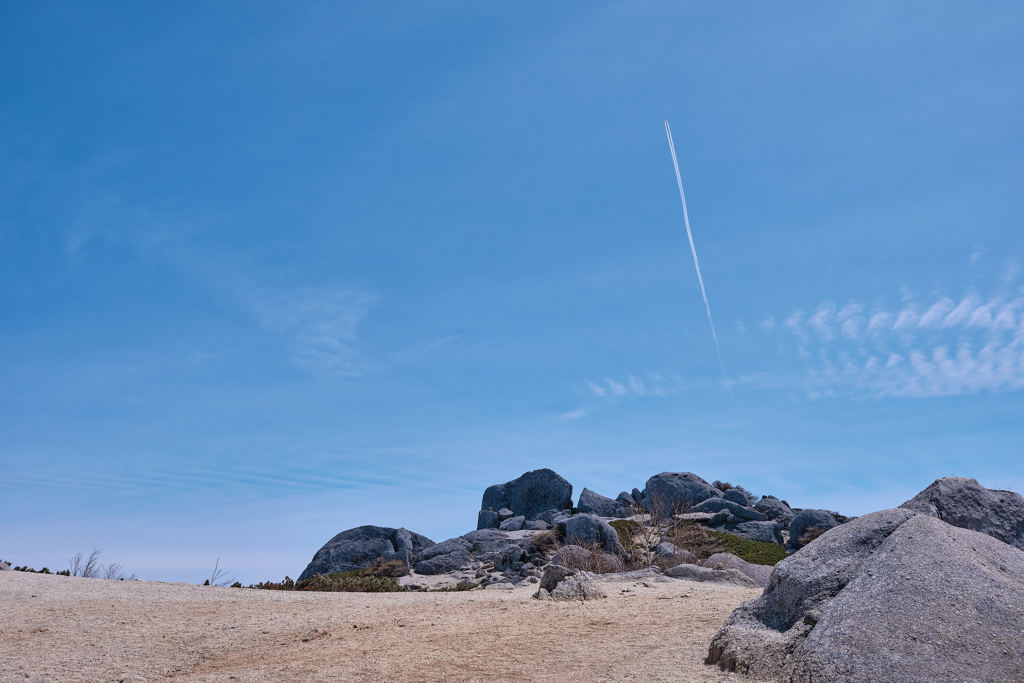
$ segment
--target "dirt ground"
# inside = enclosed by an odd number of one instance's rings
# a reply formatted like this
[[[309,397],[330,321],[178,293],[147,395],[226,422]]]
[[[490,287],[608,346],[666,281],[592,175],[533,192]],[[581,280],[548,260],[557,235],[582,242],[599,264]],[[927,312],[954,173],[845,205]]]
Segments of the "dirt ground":
[[[658,581],[600,582],[609,598],[581,603],[558,603],[531,599],[533,588],[445,593],[401,593],[379,594],[282,592],[150,582],[117,582],[0,571],[0,680],[115,681],[134,674],[150,681],[173,678],[191,681],[476,680],[601,680],[750,681],[702,664],[714,632],[736,606],[760,593],[756,590],[662,578]]]

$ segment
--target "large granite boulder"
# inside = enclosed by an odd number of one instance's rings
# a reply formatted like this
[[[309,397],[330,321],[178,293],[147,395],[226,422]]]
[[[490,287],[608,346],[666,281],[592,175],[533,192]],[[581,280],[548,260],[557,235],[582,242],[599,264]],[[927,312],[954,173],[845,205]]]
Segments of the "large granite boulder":
[[[552,470],[546,468],[529,472],[509,482],[490,486],[484,492],[481,507],[482,511],[499,511],[505,508],[511,512],[509,517],[522,515],[527,519],[536,519],[541,513],[551,509],[568,509],[572,507],[572,485],[566,480]],[[481,513],[478,518],[478,529],[491,528],[504,520]]]
[[[366,525],[344,531],[335,536],[316,552],[311,561],[299,577],[299,581],[321,574],[325,575],[338,572],[349,571],[370,565],[380,559],[387,561],[399,560],[409,568],[414,564],[419,553],[429,547],[435,545],[430,539],[402,528],[399,529]]]
[[[957,477],[948,477],[937,480],[913,498],[899,507],[937,518],[951,525],[976,531],[993,537],[1024,551],[1024,498],[1015,492],[989,489],[982,486],[974,479]]]
[[[986,535],[949,525],[938,519],[906,509],[890,509],[860,517],[834,529],[777,565],[762,596],[742,604],[727,620],[711,644],[707,662],[758,678],[792,681],[1007,681],[1024,679],[1024,552]]]
[[[796,515],[787,503],[773,496],[765,495],[754,506],[755,509],[765,515],[769,520],[776,521],[784,527],[788,527]]]
[[[721,492],[696,474],[685,472],[663,472],[648,479],[643,494],[642,503],[649,511],[653,511],[660,515],[669,515],[685,512],[687,508],[712,497],[721,497]]]
[[[580,545],[586,547],[600,547],[603,552],[620,556],[625,554],[625,550],[615,529],[607,522],[591,514],[584,513],[572,516],[566,523],[565,533],[566,543]]]
[[[824,531],[836,527],[839,523],[832,513],[825,510],[815,509],[804,509],[798,513],[790,524],[787,548],[794,552],[805,545],[805,538],[812,529]]]
[[[577,506],[578,511],[584,513],[591,513],[603,517],[613,517],[622,518],[632,516],[632,510],[621,501],[611,499],[596,493],[590,489],[584,488],[580,496]]]

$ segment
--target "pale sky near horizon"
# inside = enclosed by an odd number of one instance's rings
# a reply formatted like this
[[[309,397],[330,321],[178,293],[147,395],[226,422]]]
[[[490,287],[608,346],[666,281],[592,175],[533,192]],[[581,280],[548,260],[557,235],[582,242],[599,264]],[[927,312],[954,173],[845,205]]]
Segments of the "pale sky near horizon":
[[[143,578],[202,582],[216,559],[243,583],[298,575],[318,547],[340,530],[367,523],[407,527],[439,541],[473,529],[484,487],[547,466],[583,487],[614,497],[661,471],[692,471],[810,506],[857,514],[899,504],[941,475],[973,476],[988,487],[1024,490],[1024,140],[1024,10],[1019,3],[917,2],[763,4],[662,2],[462,3],[0,3],[0,559],[60,569],[76,551],[97,548]],[[723,382],[689,251],[662,120],[671,122],[697,248],[726,368]]]

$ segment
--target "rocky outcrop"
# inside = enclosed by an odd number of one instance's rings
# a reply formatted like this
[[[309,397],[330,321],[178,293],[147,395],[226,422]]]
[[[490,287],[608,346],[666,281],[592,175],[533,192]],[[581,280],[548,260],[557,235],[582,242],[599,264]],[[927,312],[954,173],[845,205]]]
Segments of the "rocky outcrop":
[[[789,540],[786,547],[792,551],[798,550],[805,545],[805,540],[811,530],[818,530],[825,531],[835,527],[840,523],[829,511],[817,509],[806,509],[800,511],[794,518],[789,527]]]
[[[559,510],[572,508],[572,485],[566,480],[552,470],[546,468],[529,472],[509,482],[488,487],[483,494],[481,512],[478,516],[478,529],[492,528],[504,520],[497,516],[488,515],[484,511],[498,511],[505,509],[511,511],[509,517],[520,515],[528,519],[536,519],[543,512],[553,509]]]
[[[957,477],[948,477],[937,480],[909,501],[899,507],[937,518],[954,526],[973,530],[987,535],[1024,550],[1024,498],[1015,492],[989,489],[982,486],[974,479]]]
[[[642,503],[648,510],[655,510],[658,514],[667,515],[683,512],[689,507],[712,497],[721,497],[722,493],[696,474],[685,472],[663,472],[648,479],[643,492]]]
[[[834,529],[777,565],[762,596],[738,607],[712,641],[707,662],[756,677],[798,681],[841,680],[845,681],[1024,680],[1024,656],[1019,635],[1024,631],[1024,552],[989,536],[950,525],[938,519],[906,509],[890,509],[861,517]]]
[[[619,500],[614,500],[600,495],[584,487],[577,504],[577,511],[584,513],[591,513],[603,517],[610,517],[623,518],[632,516],[632,509]]]
[[[315,553],[311,561],[299,577],[300,581],[318,574],[328,574],[356,569],[370,565],[379,559],[387,561],[398,560],[410,568],[416,561],[419,553],[435,543],[430,539],[402,528],[398,529],[368,525],[358,527],[341,532],[331,539]]]
[[[544,569],[535,598],[543,600],[568,601],[578,601],[605,598],[606,594],[596,583],[590,573],[580,570],[570,569],[554,564],[549,564]]]

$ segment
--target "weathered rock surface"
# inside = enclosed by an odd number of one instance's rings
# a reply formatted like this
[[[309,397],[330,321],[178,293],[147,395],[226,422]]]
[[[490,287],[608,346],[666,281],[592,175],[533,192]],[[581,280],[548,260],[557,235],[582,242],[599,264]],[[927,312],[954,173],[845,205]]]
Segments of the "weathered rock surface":
[[[664,541],[656,546],[654,550],[655,555],[660,558],[673,559],[678,563],[691,563],[696,561],[696,556],[688,550],[681,548],[670,542]]]
[[[722,496],[725,500],[736,503],[745,507],[750,507],[750,501],[746,494],[734,487],[723,492]]]
[[[690,514],[701,512],[716,513],[724,510],[741,519],[753,521],[767,521],[767,516],[756,510],[722,498],[710,498],[691,507],[687,512]]]
[[[596,583],[590,573],[553,564],[549,564],[544,569],[535,598],[545,600],[569,601],[597,599],[606,597],[605,593]]]
[[[417,574],[432,575],[443,574],[468,568],[474,564],[474,558],[466,549],[459,549],[451,552],[435,556],[429,559],[419,561],[415,565],[414,569]]]
[[[503,520],[499,525],[499,530],[514,531],[522,530],[526,520],[525,516],[519,515]]]
[[[1024,681],[1024,552],[984,534],[950,525],[938,519],[906,509],[879,511],[846,523],[778,564],[762,597],[745,603],[732,613],[711,644],[707,662],[757,677],[797,681],[841,680],[846,681]]]
[[[813,509],[803,509],[796,515],[790,525],[788,548],[795,551],[801,548],[804,544],[802,540],[810,529],[821,529],[826,530],[836,527],[839,523],[831,513],[825,510]]]
[[[718,526],[709,526],[713,530],[725,532],[747,540],[768,543],[783,544],[783,538],[778,523],[773,521],[740,521]]]
[[[310,563],[300,575],[298,580],[303,580],[318,574],[328,574],[357,569],[373,563],[378,559],[402,561],[406,566],[411,566],[415,561],[419,552],[435,544],[430,539],[407,530],[367,525],[343,531],[330,540],[315,553]]]
[[[665,570],[664,574],[670,577],[694,581],[721,583],[751,587],[759,587],[753,579],[734,569],[716,569],[690,564],[681,564]]]
[[[506,509],[510,511],[510,516],[521,515],[528,519],[536,519],[541,513],[551,509],[568,509],[572,507],[572,485],[566,480],[552,470],[546,468],[528,472],[509,482],[488,487],[483,494],[481,510],[499,510]]]
[[[763,514],[770,520],[779,522],[784,527],[788,528],[796,514],[786,503],[773,496],[765,495],[754,506],[755,509]]]
[[[733,569],[749,577],[762,588],[766,587],[773,570],[772,566],[749,563],[732,553],[715,553],[703,561],[702,566],[713,569]]]
[[[937,518],[954,526],[973,530],[993,537],[1024,551],[1024,497],[1012,491],[994,490],[983,487],[975,479],[956,477],[946,477],[935,481],[911,500],[904,503],[899,507]]]
[[[648,479],[643,494],[642,503],[649,510],[654,510],[654,501],[658,501],[658,514],[669,515],[678,512],[684,512],[686,508],[713,497],[721,497],[721,492],[696,474],[685,472],[663,472]]]
[[[566,523],[565,537],[567,543],[573,543],[586,546],[593,545],[599,545],[604,552],[623,556],[625,552],[617,532],[608,522],[602,520],[595,515],[583,513],[572,516]]]
[[[621,502],[601,495],[594,492],[589,489],[584,488],[580,496],[577,506],[578,511],[584,513],[591,513],[603,517],[627,517],[631,516],[632,512],[628,507]]]

